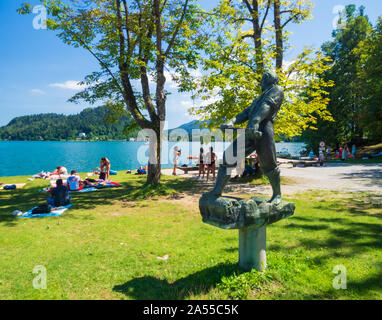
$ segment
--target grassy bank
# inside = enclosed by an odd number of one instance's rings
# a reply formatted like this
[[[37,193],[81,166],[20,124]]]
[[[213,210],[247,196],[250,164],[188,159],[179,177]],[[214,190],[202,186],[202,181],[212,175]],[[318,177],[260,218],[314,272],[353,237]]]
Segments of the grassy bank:
[[[309,192],[288,199],[296,203],[296,215],[268,227],[268,270],[264,273],[242,273],[237,269],[238,249],[238,231],[224,231],[202,223],[198,208],[198,198],[204,188],[192,181],[174,177],[164,177],[162,187],[155,189],[144,185],[145,178],[119,173],[114,180],[122,184],[122,188],[73,195],[74,206],[61,217],[34,219],[16,219],[10,214],[16,209],[24,211],[45,200],[47,195],[38,191],[48,183],[40,180],[29,182],[24,189],[0,192],[0,299],[226,299],[382,299],[382,293],[382,223],[382,208],[380,200],[364,194],[351,195],[335,193]],[[336,265],[344,265],[347,270],[347,290],[334,290],[332,284],[335,274],[331,272]],[[35,290],[31,284],[35,276],[32,271],[38,264],[47,268],[47,290]],[[2,183],[18,183],[26,181],[26,177],[0,178]]]

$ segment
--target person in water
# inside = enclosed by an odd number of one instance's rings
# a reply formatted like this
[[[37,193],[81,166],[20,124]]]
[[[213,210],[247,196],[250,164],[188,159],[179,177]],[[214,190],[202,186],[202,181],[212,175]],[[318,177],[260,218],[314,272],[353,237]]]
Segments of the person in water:
[[[105,175],[105,179],[109,179],[111,166],[111,163],[109,159],[105,157],[102,157],[100,163],[100,176],[103,172]]]

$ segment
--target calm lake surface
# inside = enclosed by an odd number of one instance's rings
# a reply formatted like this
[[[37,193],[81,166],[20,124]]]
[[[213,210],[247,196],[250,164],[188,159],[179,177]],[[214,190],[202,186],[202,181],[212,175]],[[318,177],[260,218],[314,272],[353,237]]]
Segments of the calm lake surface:
[[[42,171],[52,171],[59,165],[64,166],[69,170],[75,170],[78,172],[89,172],[99,165],[100,158],[105,156],[110,159],[112,166],[112,170],[131,170],[136,169],[141,165],[140,160],[144,166],[148,155],[148,145],[143,142],[66,142],[44,141],[0,141],[0,176],[32,175]],[[182,149],[182,155],[180,161],[180,165],[193,163],[186,158],[190,155],[199,155],[200,143],[194,142],[170,142],[164,144],[163,148],[162,163],[163,168],[172,168],[173,148],[175,145]],[[301,151],[304,147],[304,143],[276,143],[277,151],[282,151],[286,149],[290,154],[299,156]],[[218,142],[213,144],[216,153],[220,159],[225,147],[223,142]],[[206,152],[209,146],[203,146]]]

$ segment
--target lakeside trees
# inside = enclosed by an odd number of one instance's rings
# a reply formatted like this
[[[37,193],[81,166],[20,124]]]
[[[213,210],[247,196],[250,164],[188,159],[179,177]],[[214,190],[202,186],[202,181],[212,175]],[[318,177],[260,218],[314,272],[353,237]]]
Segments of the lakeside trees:
[[[191,114],[200,117],[204,120],[210,120],[210,126],[215,127],[231,119],[251,104],[255,95],[260,93],[259,82],[265,69],[277,71],[281,79],[281,85],[285,88],[286,97],[276,120],[275,127],[276,135],[290,138],[301,134],[304,129],[315,124],[318,118],[332,120],[326,109],[328,103],[327,90],[333,83],[324,79],[320,75],[329,68],[328,59],[318,50],[307,48],[292,61],[284,61],[283,54],[289,48],[288,35],[286,28],[289,23],[301,23],[311,17],[312,1],[293,1],[263,0],[255,1],[221,0],[216,8],[209,12],[205,22],[209,25],[210,34],[203,48],[201,67],[203,71],[202,76],[196,78],[191,76],[185,81],[184,91],[193,90],[193,97],[201,99],[202,103],[190,109]]]
[[[3,140],[68,140],[74,140],[78,138],[79,133],[86,133],[86,139],[111,140],[123,140],[127,138],[124,128],[130,124],[132,120],[126,116],[119,117],[118,121],[112,124],[105,122],[109,114],[109,108],[105,106],[95,108],[89,108],[85,109],[80,113],[76,115],[71,115],[67,116],[59,114],[42,114],[19,117],[14,119],[6,126],[0,128],[0,139]]]
[[[364,8],[357,14],[354,6],[347,6],[347,27],[343,30],[335,31],[333,43],[324,44],[320,50],[305,48],[293,61],[285,61],[284,54],[289,47],[287,26],[291,23],[301,23],[311,18],[312,0],[220,0],[217,6],[209,12],[202,11],[192,0],[134,0],[85,0],[86,6],[79,6],[80,1],[68,0],[69,5],[60,1],[40,0],[47,9],[49,17],[47,24],[66,44],[87,49],[100,64],[100,69],[87,76],[83,82],[88,87],[70,99],[73,103],[82,100],[92,103],[105,100],[112,111],[111,120],[117,121],[120,116],[128,114],[133,120],[131,129],[143,128],[151,131],[148,182],[155,184],[160,180],[160,160],[163,123],[166,119],[166,96],[165,84],[172,71],[182,93],[192,91],[194,98],[199,98],[204,102],[190,109],[191,114],[208,121],[210,127],[215,127],[232,118],[248,106],[260,91],[259,81],[265,69],[276,69],[281,79],[281,85],[285,88],[286,98],[275,122],[275,132],[279,137],[290,138],[301,135],[310,145],[317,145],[317,141],[323,139],[332,144],[344,141],[360,140],[365,136],[374,141],[381,139],[381,57],[382,21],[374,29],[364,14]],[[19,13],[31,13],[31,5],[24,3]],[[201,73],[191,72],[199,68]]]
[[[377,24],[374,28],[365,13],[365,8],[361,7],[357,10],[354,5],[348,5],[346,9],[346,28],[333,31],[333,40],[323,44],[322,49],[326,56],[333,60],[329,63],[330,68],[324,72],[323,78],[328,81],[332,81],[336,84],[329,90],[329,100],[328,109],[332,115],[335,122],[331,123],[320,120],[316,128],[308,128],[301,137],[308,143],[310,149],[317,150],[319,141],[325,140],[330,145],[334,147],[344,143],[360,144],[367,143],[379,143],[382,139],[382,18],[379,19]]]
[[[75,102],[82,99],[91,103],[107,100],[117,113],[126,110],[140,128],[149,131],[150,141],[148,183],[155,184],[160,181],[161,167],[161,147],[163,128],[166,117],[166,68],[171,68],[182,74],[187,69],[196,68],[197,51],[194,47],[203,43],[203,39],[197,32],[203,21],[198,16],[199,10],[192,0],[95,0],[77,1],[71,0],[66,4],[60,1],[48,0],[40,0],[47,10],[48,16],[47,25],[48,29],[55,31],[60,39],[68,45],[85,48],[99,63],[101,69],[84,78],[88,88],[74,96],[71,101]],[[24,4],[18,11],[22,14],[31,13],[31,4]]]

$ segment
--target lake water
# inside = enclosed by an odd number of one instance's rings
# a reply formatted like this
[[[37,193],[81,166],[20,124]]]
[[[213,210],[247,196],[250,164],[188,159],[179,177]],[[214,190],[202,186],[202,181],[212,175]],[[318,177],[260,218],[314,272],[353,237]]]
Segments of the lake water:
[[[131,170],[136,169],[141,165],[139,159],[147,163],[146,157],[148,156],[148,145],[143,142],[66,142],[44,141],[0,141],[0,176],[32,175],[42,171],[52,171],[59,165],[65,166],[69,170],[75,170],[78,172],[89,172],[99,165],[100,158],[105,156],[109,158],[111,162],[113,170]],[[180,160],[180,164],[190,164],[193,162],[187,159],[188,155],[199,155],[200,143],[194,142],[170,142],[163,145],[162,168],[172,168],[173,148],[175,145],[182,149],[182,155]],[[287,149],[290,154],[299,156],[301,151],[304,147],[304,143],[276,143],[277,152]],[[221,141],[213,144],[218,157],[221,158],[225,146]],[[208,146],[203,146],[206,151]]]

